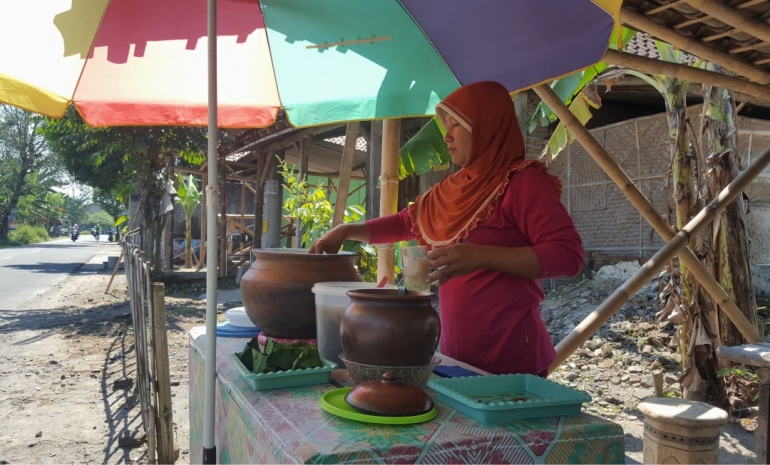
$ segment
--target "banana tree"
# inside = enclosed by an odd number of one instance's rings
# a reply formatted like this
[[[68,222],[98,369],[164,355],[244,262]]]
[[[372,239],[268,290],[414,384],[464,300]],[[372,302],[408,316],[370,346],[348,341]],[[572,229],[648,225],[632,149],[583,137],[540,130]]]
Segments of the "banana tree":
[[[192,268],[192,222],[194,211],[201,203],[201,199],[202,195],[194,178],[193,175],[189,175],[186,182],[180,174],[177,174],[178,184],[176,202],[182,205],[185,215],[186,224],[185,233],[185,268]]]
[[[673,321],[679,323],[677,335],[682,371],[680,378],[683,389],[683,397],[688,399],[709,402],[723,407],[727,401],[724,383],[717,376],[718,362],[714,329],[717,323],[714,319],[718,307],[706,294],[698,283],[690,274],[686,265],[680,261],[678,270],[674,267],[662,294],[664,308],[657,316],[658,321],[669,315]],[[690,138],[686,108],[686,95],[690,81],[661,75],[648,75],[630,70],[626,73],[644,80],[664,96],[668,118],[669,137],[671,142],[671,165],[677,229],[681,229],[690,221],[701,205],[697,193],[697,183],[693,173],[697,173],[697,156],[693,150]],[[656,46],[662,60],[680,64],[686,61],[685,54],[665,43],[656,40]],[[701,241],[696,237],[689,246],[697,249]],[[691,64],[696,67],[704,66],[702,61]]]
[[[704,264],[719,278],[720,283],[748,319],[756,325],[757,318],[755,297],[751,278],[748,240],[746,234],[743,199],[739,197],[722,212],[712,226],[712,230],[705,233],[701,239],[702,247],[698,254],[703,257]],[[701,146],[699,164],[704,167],[704,176],[700,190],[700,196],[704,202],[709,202],[739,174],[739,156],[736,149],[734,109],[728,90],[712,86],[704,86],[704,108],[701,129]],[[718,344],[732,346],[746,343],[745,339],[722,311],[716,316]],[[721,67],[709,63],[705,66],[711,71],[722,72]]]

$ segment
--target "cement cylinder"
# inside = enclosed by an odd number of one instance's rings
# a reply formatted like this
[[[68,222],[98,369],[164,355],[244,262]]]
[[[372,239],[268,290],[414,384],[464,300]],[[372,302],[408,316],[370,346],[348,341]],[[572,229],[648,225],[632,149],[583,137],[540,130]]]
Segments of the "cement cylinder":
[[[704,403],[672,398],[646,398],[639,405],[639,409],[645,416],[643,440],[643,460],[645,464],[659,464],[680,463],[684,464],[707,463],[718,463],[720,427],[727,421],[727,413],[723,410]]]

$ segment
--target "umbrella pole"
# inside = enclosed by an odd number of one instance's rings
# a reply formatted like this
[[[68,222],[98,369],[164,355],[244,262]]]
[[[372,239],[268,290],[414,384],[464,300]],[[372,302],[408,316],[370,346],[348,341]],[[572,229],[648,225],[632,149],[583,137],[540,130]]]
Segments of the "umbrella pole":
[[[207,249],[208,253],[207,266],[206,309],[205,386],[204,409],[203,464],[216,464],[215,425],[215,392],[216,370],[217,278],[218,247],[217,220],[217,207],[219,203],[218,186],[216,182],[218,176],[217,149],[218,136],[217,107],[217,0],[208,0],[208,179],[213,181],[206,187],[207,205]]]

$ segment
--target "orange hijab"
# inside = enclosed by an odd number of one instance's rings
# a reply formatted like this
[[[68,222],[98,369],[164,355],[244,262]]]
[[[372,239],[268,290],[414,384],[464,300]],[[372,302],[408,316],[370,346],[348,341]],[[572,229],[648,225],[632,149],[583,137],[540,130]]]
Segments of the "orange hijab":
[[[454,91],[443,101],[436,106],[437,117],[445,127],[445,115],[450,114],[472,133],[471,161],[468,166],[446,177],[408,207],[413,231],[420,244],[434,247],[451,245],[467,237],[470,231],[491,215],[497,200],[504,193],[512,173],[534,165],[545,172],[547,167],[538,161],[525,159],[525,147],[516,116],[512,99],[505,88],[499,83],[488,81],[466,85]],[[555,188],[560,194],[561,184],[556,176],[550,176]]]

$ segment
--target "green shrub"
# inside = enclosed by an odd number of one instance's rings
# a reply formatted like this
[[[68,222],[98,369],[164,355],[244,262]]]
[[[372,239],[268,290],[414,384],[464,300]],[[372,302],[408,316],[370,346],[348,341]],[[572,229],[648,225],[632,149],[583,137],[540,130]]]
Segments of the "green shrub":
[[[47,241],[49,237],[45,227],[41,226],[32,226],[24,224],[19,224],[17,229],[9,233],[9,241],[16,242],[22,244],[38,243]]]

